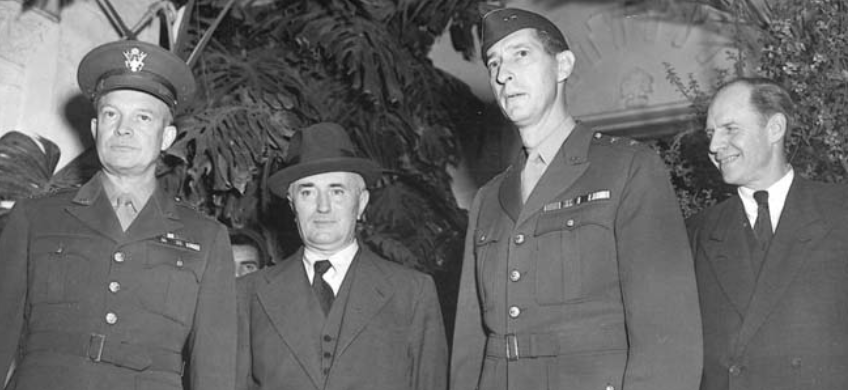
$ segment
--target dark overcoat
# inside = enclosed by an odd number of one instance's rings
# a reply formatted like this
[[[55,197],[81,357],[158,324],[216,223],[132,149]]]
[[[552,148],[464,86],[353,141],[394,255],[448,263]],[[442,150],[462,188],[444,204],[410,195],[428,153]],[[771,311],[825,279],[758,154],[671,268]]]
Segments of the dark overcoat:
[[[621,389],[638,390],[685,390],[698,388],[702,347],[693,265],[683,222],[670,182],[667,169],[652,150],[634,141],[602,135],[579,123],[566,140],[524,205],[520,196],[520,176],[524,163],[524,156],[479,190],[471,208],[453,345],[451,384],[453,390]]]
[[[123,231],[106,195],[99,174],[78,190],[65,190],[46,197],[18,201],[0,238],[0,369],[3,373],[13,359],[18,360],[8,390],[182,389],[181,374],[184,370],[193,389],[232,390],[234,383],[236,340],[236,312],[232,254],[224,226],[166,195],[160,188],[156,190],[127,231]]]
[[[240,278],[237,283],[239,310],[239,352],[236,389],[315,390],[437,390],[446,388],[448,358],[445,334],[435,287],[430,276],[385,260],[361,246],[346,276],[351,282],[339,332],[329,336],[321,333],[323,316],[318,301],[310,287],[302,260],[303,248],[278,265]],[[334,343],[327,358],[332,363],[324,373],[321,365],[323,343]]]
[[[740,198],[735,196],[689,219],[688,227],[695,258],[705,343],[704,374],[701,388],[706,390],[745,389],[847,389],[847,260],[847,186],[818,183],[795,176],[759,275],[754,271],[750,261],[746,233],[750,228]]]

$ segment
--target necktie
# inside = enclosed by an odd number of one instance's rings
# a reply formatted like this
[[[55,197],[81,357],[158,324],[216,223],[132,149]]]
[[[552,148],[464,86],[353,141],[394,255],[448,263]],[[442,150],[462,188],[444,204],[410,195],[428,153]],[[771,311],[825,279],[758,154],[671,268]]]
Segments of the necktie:
[[[545,166],[539,153],[535,152],[530,154],[527,160],[521,176],[521,186],[523,203],[525,203],[545,170]]]
[[[766,251],[773,235],[772,225],[770,216],[768,200],[768,192],[763,190],[754,192],[754,197],[758,206],[758,213],[754,228],[754,232],[761,246],[761,250]]]
[[[330,285],[323,279],[323,275],[331,268],[331,263],[327,260],[322,260],[314,262],[314,274],[312,284],[312,288],[318,299],[325,315],[327,315],[330,309],[334,299],[334,293]]]
[[[116,202],[115,211],[123,230],[126,231],[135,218],[137,213],[137,212],[132,201],[132,197],[128,193],[123,193],[117,196]]]

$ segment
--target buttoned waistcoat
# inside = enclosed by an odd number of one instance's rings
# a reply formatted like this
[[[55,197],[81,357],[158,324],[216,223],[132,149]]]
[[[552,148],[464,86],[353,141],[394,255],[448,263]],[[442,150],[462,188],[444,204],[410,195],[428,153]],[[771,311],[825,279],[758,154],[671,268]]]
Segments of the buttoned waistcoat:
[[[302,261],[303,248],[278,265],[245,276],[237,282],[239,309],[239,346],[237,378],[237,389],[348,390],[438,390],[446,387],[448,365],[447,346],[435,286],[430,276],[382,259],[362,245],[346,276],[344,284],[351,282],[338,334],[321,334],[324,319],[318,301],[310,287]],[[331,343],[335,348],[324,348],[323,343]]]

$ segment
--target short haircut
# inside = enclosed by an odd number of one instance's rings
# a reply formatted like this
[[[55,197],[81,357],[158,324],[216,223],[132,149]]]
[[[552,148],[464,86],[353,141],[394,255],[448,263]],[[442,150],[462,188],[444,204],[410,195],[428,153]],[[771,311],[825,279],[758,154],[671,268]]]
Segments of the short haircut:
[[[541,29],[535,29],[538,38],[541,42],[543,46],[546,53],[551,55],[555,55],[569,49],[568,44],[564,41],[552,36],[548,31]]]
[[[784,115],[786,119],[786,129],[789,130],[793,128],[795,117],[795,104],[787,89],[777,82],[768,78],[758,77],[744,77],[737,78],[723,84],[715,93],[715,97],[722,91],[729,87],[736,85],[743,85],[749,88],[750,94],[750,103],[756,111],[760,114],[763,124],[773,115],[779,113]]]
[[[242,245],[252,246],[252,247],[256,248],[258,255],[258,268],[263,268],[270,264],[270,258],[265,240],[259,232],[249,229],[240,228],[231,230],[229,236],[230,236],[231,246]]]

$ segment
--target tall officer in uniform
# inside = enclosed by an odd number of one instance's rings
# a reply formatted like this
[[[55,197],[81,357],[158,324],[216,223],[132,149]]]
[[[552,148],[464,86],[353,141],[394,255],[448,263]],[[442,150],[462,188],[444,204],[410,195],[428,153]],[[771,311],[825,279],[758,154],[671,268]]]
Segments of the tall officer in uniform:
[[[155,45],[137,41],[118,41],[96,47],[83,58],[78,70],[78,81],[83,92],[92,98],[98,115],[90,124],[102,170],[79,189],[59,191],[43,198],[22,200],[15,207],[0,239],[0,366],[4,372],[14,360],[17,366],[7,388],[21,390],[68,389],[182,389],[182,374],[194,390],[233,389],[236,343],[236,313],[232,255],[225,227],[165,194],[157,184],[154,170],[160,151],[169,147],[177,134],[171,120],[178,107],[190,102],[196,87],[190,70],[177,56]]]
[[[739,187],[736,195],[687,220],[695,261],[705,342],[704,371],[701,389],[708,390],[747,389],[847,389],[847,185],[814,182],[799,176],[786,157],[784,141],[793,128],[794,104],[788,92],[774,81],[760,78],[744,78],[733,81],[718,89],[709,108],[706,129],[711,139],[709,153],[725,182]]]
[[[565,86],[576,61],[559,29],[541,15],[517,9],[499,9],[484,15],[482,22],[482,55],[490,74],[490,84],[503,113],[517,126],[524,148],[513,164],[479,190],[472,204],[461,281],[451,372],[452,390],[514,389],[682,390],[698,388],[702,352],[699,313],[693,267],[682,218],[663,163],[652,150],[628,139],[605,136],[577,122],[568,113]]]
[[[243,276],[237,281],[239,314],[239,348],[237,370],[237,389],[315,390],[445,390],[447,383],[448,358],[445,334],[435,285],[430,276],[385,260],[359,243],[355,235],[356,225],[370,200],[368,188],[380,177],[379,167],[373,161],[355,156],[353,146],[343,128],[333,123],[319,123],[298,131],[290,144],[289,165],[269,178],[271,192],[290,201],[304,246],[280,264]]]

